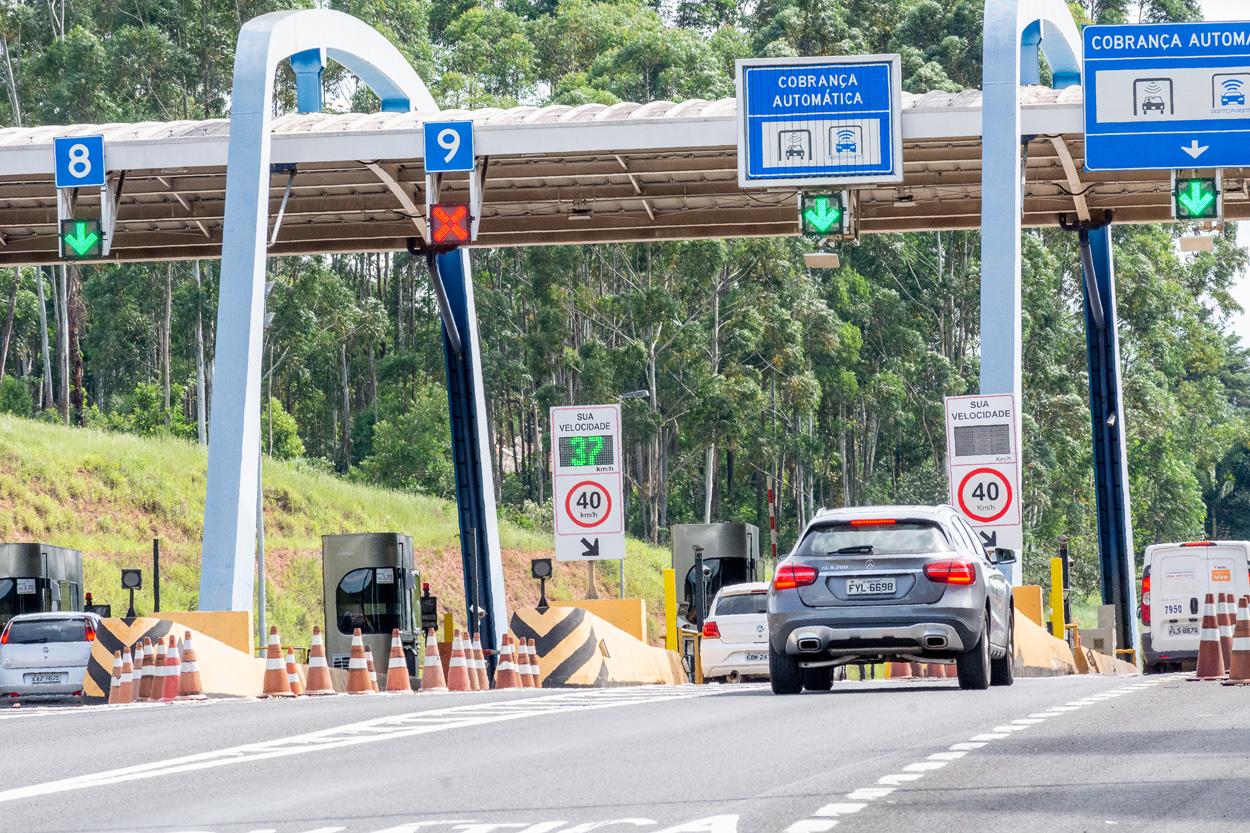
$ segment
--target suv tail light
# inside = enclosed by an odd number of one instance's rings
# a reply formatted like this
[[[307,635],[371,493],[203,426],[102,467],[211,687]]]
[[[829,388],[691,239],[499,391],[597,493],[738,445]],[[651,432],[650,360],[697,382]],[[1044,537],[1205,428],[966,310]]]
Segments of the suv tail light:
[[[92,623],[89,620],[85,622],[85,638],[87,642],[94,642],[96,639],[96,631]]]
[[[854,519],[850,521],[850,526],[855,527],[888,526],[895,525],[898,521],[895,519],[875,518],[877,519]]]
[[[721,636],[718,625],[715,620],[708,619],[710,620],[705,621],[702,631],[702,637],[706,639],[713,638],[719,639]]]
[[[818,576],[818,570],[812,566],[801,564],[783,563],[778,567],[773,580],[773,589],[778,590],[793,589],[814,584]]]
[[[1150,600],[1151,580],[1148,567],[1143,576],[1141,587],[1141,620],[1143,625],[1148,626],[1151,624],[1151,598]]]
[[[1216,542],[1212,541],[1197,541],[1193,542],[1188,542],[1180,544],[1183,547],[1211,547],[1216,546]]]
[[[950,559],[926,564],[924,568],[924,574],[929,580],[939,583],[964,586],[974,584],[976,580],[975,566],[971,562],[960,560]]]

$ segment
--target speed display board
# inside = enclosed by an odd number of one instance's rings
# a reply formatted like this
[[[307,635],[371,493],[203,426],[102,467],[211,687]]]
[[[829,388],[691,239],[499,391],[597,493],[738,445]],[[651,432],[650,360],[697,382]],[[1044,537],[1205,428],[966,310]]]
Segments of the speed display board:
[[[1017,418],[1015,398],[1010,394],[946,397],[947,453],[951,502],[977,531],[982,542],[988,548],[1007,548],[1019,552],[1023,547],[1020,501],[1019,453],[1016,431]]]
[[[563,561],[619,560],[625,557],[625,544],[623,513],[620,425],[620,405],[554,406],[550,411],[553,458],[553,502],[556,558]]]

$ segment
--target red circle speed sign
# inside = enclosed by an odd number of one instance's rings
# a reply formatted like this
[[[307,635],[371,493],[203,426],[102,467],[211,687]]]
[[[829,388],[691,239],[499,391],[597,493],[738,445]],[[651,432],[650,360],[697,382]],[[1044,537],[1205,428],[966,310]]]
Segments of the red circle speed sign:
[[[981,467],[968,472],[961,481],[957,490],[957,497],[960,508],[965,515],[975,521],[982,523],[992,523],[1005,515],[1010,507],[1013,497],[1010,483],[1007,477],[995,468]]]
[[[569,489],[564,503],[567,518],[581,528],[591,528],[601,525],[610,516],[612,505],[610,493],[602,484],[592,480],[586,480],[578,483]]]

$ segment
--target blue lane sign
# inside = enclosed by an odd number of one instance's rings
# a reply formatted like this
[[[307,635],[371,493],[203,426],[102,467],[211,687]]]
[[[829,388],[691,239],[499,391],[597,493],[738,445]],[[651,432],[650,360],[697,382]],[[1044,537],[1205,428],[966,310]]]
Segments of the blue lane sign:
[[[83,136],[79,137],[54,137],[55,188],[96,187],[104,187],[106,180],[106,173],[104,153],[104,140],[102,136]]]
[[[435,173],[469,171],[474,170],[474,154],[473,123],[469,121],[450,121],[446,122],[427,122],[423,125],[424,139],[424,163],[426,173]]]
[[[865,56],[737,60],[739,184],[743,187],[797,187],[902,181],[901,88],[899,55],[873,55]]]
[[[1207,23],[1106,26],[1087,26],[1084,30],[1084,81],[1086,148],[1086,169],[1095,171],[1250,167],[1250,22],[1211,22]]]

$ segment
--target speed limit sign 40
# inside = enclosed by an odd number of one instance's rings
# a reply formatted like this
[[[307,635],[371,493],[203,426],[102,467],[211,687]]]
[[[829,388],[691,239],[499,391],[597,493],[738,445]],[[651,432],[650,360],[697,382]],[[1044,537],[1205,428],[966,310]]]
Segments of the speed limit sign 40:
[[[1009,477],[997,468],[987,467],[976,467],[964,474],[958,484],[956,492],[959,507],[965,516],[979,523],[990,524],[1003,519],[1013,507],[1015,499]]]

